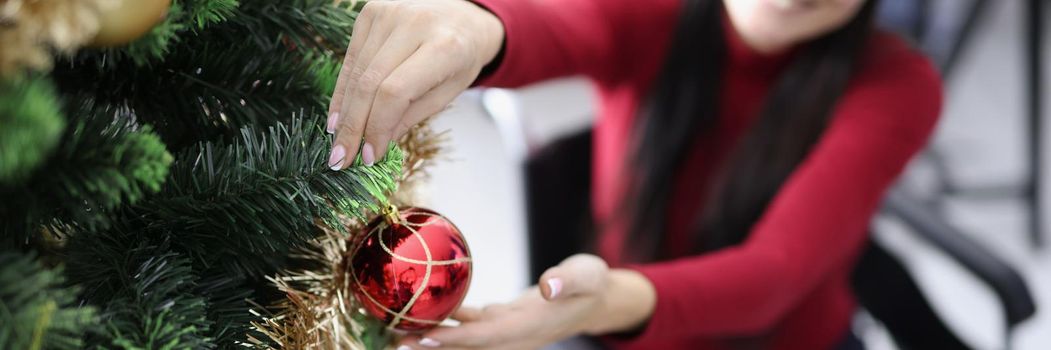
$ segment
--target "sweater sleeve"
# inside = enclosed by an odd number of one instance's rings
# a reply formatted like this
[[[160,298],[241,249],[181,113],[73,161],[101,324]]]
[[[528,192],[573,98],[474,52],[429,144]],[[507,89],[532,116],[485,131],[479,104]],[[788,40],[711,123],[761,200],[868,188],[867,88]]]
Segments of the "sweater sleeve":
[[[885,192],[913,156],[924,146],[936,123],[941,107],[941,85],[937,74],[925,59],[911,52],[862,70],[834,110],[830,124],[809,155],[786,181],[743,244],[709,254],[634,267],[653,283],[657,292],[656,308],[649,322],[639,335],[628,340],[628,344],[670,338],[747,335],[769,330],[809,293],[836,271],[852,264],[867,237],[867,227]]]
[[[633,0],[471,0],[496,15],[504,23],[505,39],[501,62],[494,62],[496,68],[478,81],[478,85],[498,87],[516,87],[551,78],[581,74],[600,81],[616,81],[633,68],[633,58],[660,50],[657,46],[669,40],[677,20],[681,0],[649,0],[643,3]]]

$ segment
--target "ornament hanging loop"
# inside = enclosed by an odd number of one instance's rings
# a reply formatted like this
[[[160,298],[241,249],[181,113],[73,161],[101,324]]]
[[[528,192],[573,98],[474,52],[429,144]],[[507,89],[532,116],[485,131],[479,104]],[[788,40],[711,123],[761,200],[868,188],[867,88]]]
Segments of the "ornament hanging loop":
[[[388,204],[383,211],[383,215],[385,216],[386,220],[389,224],[396,224],[400,222],[400,214],[397,207],[392,204]]]

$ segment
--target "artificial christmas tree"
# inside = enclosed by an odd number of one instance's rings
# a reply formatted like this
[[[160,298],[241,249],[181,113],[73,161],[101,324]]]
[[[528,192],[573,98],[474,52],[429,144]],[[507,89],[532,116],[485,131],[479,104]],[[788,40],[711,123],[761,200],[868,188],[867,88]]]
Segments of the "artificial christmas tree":
[[[333,172],[325,165],[331,142],[321,123],[360,2],[325,0],[182,0],[164,1],[164,19],[138,39],[124,46],[91,47],[110,10],[132,0],[0,0],[0,127],[0,311],[0,349],[203,349],[247,346],[289,348],[381,348],[390,342],[383,325],[367,318],[337,284],[347,241],[378,210],[407,196],[395,188],[412,180],[437,149],[438,137],[424,127],[416,127],[377,164]]]

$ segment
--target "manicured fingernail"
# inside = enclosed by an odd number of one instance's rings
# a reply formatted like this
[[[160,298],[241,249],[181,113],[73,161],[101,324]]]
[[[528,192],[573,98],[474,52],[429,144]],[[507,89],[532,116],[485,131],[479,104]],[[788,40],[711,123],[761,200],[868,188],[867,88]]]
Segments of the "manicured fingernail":
[[[552,278],[547,281],[549,287],[550,293],[549,299],[555,299],[561,291],[563,287],[563,282],[558,278]]]
[[[430,338],[424,338],[419,341],[420,346],[431,347],[437,347],[441,346],[440,342]]]
[[[363,163],[367,166],[372,166],[375,162],[374,150],[370,143],[365,143],[362,148],[362,159]]]
[[[345,158],[346,153],[345,148],[341,145],[336,145],[332,150],[331,154],[328,161],[329,166],[333,170],[339,170],[342,168]]]
[[[339,113],[338,112],[334,112],[329,114],[327,121],[327,125],[326,130],[329,134],[334,134],[339,115]]]
[[[409,346],[405,345],[401,345],[395,350],[411,350],[411,348]]]

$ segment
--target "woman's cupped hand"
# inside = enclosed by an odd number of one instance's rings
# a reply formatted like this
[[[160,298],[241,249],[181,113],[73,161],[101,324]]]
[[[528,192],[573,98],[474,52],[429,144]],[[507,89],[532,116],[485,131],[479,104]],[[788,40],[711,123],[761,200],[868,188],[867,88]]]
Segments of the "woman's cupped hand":
[[[490,305],[480,309],[462,306],[452,317],[461,322],[459,326],[441,327],[423,334],[404,337],[400,343],[399,350],[454,349],[503,349],[516,350],[537,349],[578,334],[587,333],[598,310],[603,307],[609,269],[603,260],[593,255],[579,254],[566,259],[557,266],[549,269],[541,277],[537,286],[532,287],[516,300],[510,303]]]

